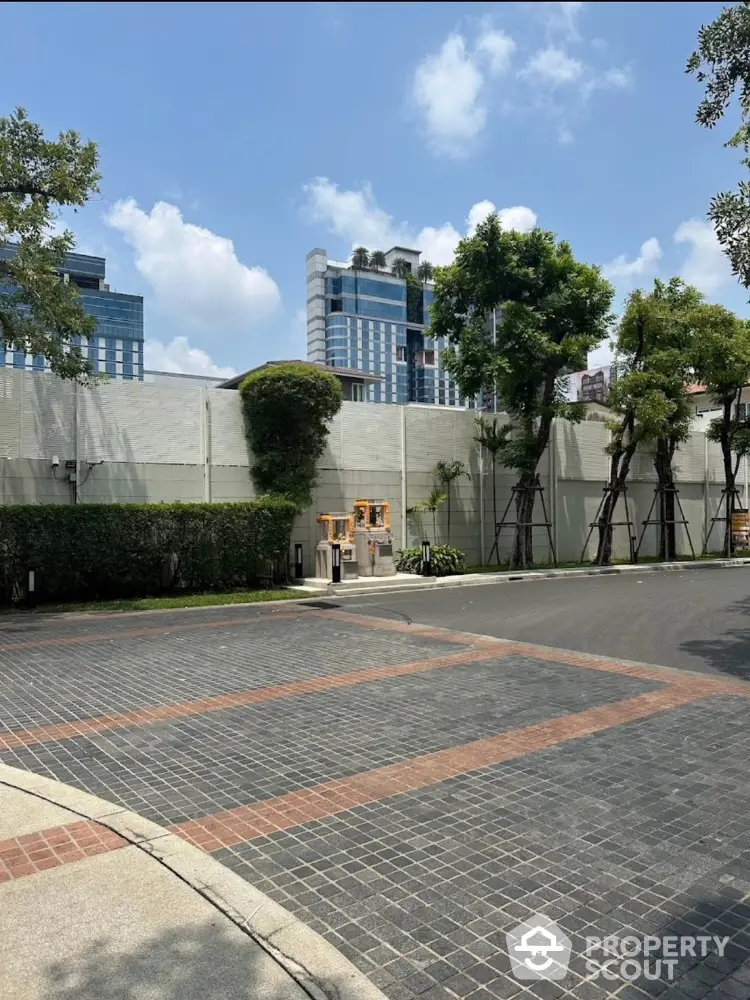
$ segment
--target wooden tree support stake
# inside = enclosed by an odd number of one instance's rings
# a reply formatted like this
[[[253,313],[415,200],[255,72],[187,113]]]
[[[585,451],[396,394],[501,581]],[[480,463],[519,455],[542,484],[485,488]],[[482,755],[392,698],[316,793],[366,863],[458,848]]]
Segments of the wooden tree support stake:
[[[499,545],[499,538],[501,530],[508,527],[514,527],[514,538],[511,552],[515,549],[517,541],[519,550],[523,552],[522,558],[525,566],[525,546],[520,545],[519,536],[519,529],[526,527],[545,527],[548,536],[552,565],[557,566],[557,557],[552,532],[552,523],[548,516],[544,495],[544,488],[540,484],[538,474],[533,485],[527,486],[514,485],[511,489],[511,496],[504,511],[500,522],[496,522],[495,527],[494,543],[488,558],[488,565],[492,560],[493,554],[496,555],[497,565],[500,566]],[[543,521],[527,521],[508,520],[508,515],[513,503],[518,501],[518,494],[527,495],[532,492],[539,492],[544,519]]]

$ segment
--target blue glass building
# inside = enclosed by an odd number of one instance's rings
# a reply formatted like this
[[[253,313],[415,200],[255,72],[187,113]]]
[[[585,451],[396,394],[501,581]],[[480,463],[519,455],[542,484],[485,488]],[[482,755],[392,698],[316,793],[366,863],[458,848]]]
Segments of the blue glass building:
[[[432,338],[429,327],[429,310],[433,295],[432,282],[408,290],[406,279],[395,277],[390,270],[397,257],[405,260],[415,275],[419,266],[420,251],[395,246],[386,253],[386,270],[355,269],[346,263],[329,260],[325,249],[313,249],[307,256],[307,332],[308,360],[383,376],[382,382],[362,388],[362,400],[402,404],[410,402],[458,406],[464,405],[453,381],[441,365],[441,355],[445,345],[442,338]]]
[[[113,378],[143,380],[143,300],[141,296],[112,292],[106,282],[106,258],[73,253],[67,255],[60,272],[61,280],[72,283],[77,287],[84,310],[98,321],[96,332],[89,338],[74,337],[71,342],[87,353],[94,372],[107,374]],[[45,367],[45,357],[28,355],[18,351],[5,351],[0,343],[0,366],[43,371]],[[0,259],[11,259],[15,252],[15,246],[0,246]],[[0,284],[0,294],[6,294],[12,289],[8,286]]]

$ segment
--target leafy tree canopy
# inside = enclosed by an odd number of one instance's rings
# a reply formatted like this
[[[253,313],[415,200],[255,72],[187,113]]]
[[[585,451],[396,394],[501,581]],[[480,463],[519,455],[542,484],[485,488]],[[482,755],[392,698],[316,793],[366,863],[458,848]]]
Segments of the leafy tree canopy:
[[[604,339],[611,320],[612,285],[601,277],[598,268],[577,262],[567,241],[557,241],[554,234],[537,228],[529,234],[503,230],[496,215],[491,215],[477,229],[476,234],[460,241],[453,265],[437,269],[435,298],[430,312],[434,336],[445,336],[451,346],[444,354],[445,365],[457,379],[462,394],[470,397],[481,391],[499,394],[522,437],[511,440],[503,462],[521,470],[533,470],[546,445],[545,434],[554,415],[580,420],[584,409],[566,398],[563,375],[585,366],[587,354]]]
[[[25,111],[19,107],[10,117],[0,117],[0,245],[14,243],[19,248],[10,260],[0,259],[0,283],[12,286],[13,291],[0,297],[0,338],[8,349],[45,357],[54,372],[64,378],[83,377],[90,371],[89,362],[76,351],[67,349],[73,336],[93,334],[96,322],[84,313],[75,285],[62,283],[58,273],[67,253],[74,248],[74,236],[69,230],[52,236],[60,207],[83,206],[98,189],[98,155],[96,143],[82,142],[78,132],[68,131],[60,134],[56,140],[46,140],[41,128],[29,120]]]
[[[635,440],[651,441],[661,436],[669,437],[675,443],[686,440],[692,415],[690,403],[686,393],[687,385],[694,380],[693,367],[697,331],[703,306],[703,295],[677,277],[666,283],[657,279],[650,294],[637,289],[630,297],[619,326],[617,341],[616,376],[611,387],[607,403],[618,412],[632,415],[633,423],[630,432]],[[619,423],[614,430],[613,445],[617,446],[619,437],[626,428]]]
[[[435,270],[435,298],[430,311],[433,336],[445,337],[450,346],[443,354],[444,365],[455,377],[462,395],[471,397],[480,391],[499,394],[512,421],[499,456],[502,463],[518,472],[521,491],[517,496],[517,526],[511,562],[515,565],[532,563],[532,527],[537,467],[547,445],[554,417],[581,420],[585,407],[567,400],[565,375],[586,365],[587,354],[604,339],[611,320],[612,287],[596,268],[577,261],[568,242],[557,240],[554,233],[538,229],[526,234],[503,229],[495,213],[478,226],[475,234],[459,242],[453,265]]]
[[[686,70],[704,85],[704,96],[697,109],[696,120],[702,127],[713,128],[720,122],[737,95],[740,126],[727,142],[726,146],[743,149],[747,153],[750,147],[750,2],[745,1],[724,9],[712,23],[701,27],[698,37],[698,47],[689,58]],[[736,190],[721,192],[711,199],[708,215],[715,227],[718,238],[731,263],[733,271],[746,287],[750,287],[750,182],[741,179]],[[744,166],[750,166],[750,156],[742,159]]]
[[[240,386],[247,436],[253,459],[251,474],[258,492],[285,496],[303,508],[311,504],[316,480],[316,466],[325,449],[329,422],[341,408],[343,397],[340,381],[334,374],[311,365],[290,363],[269,366],[249,375]]]

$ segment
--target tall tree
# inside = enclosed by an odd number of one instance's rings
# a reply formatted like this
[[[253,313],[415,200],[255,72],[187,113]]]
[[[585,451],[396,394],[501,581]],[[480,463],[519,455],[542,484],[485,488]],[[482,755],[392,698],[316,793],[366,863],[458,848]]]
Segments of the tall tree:
[[[496,466],[499,454],[506,447],[508,434],[510,425],[499,425],[496,417],[491,421],[481,416],[475,419],[476,429],[474,441],[490,455],[492,478],[493,530],[493,534],[496,530],[497,520],[497,491]],[[500,562],[499,546],[495,549],[498,566]]]
[[[355,269],[367,269],[370,263],[370,255],[368,249],[362,246],[358,246],[353,252],[351,258],[351,266]]]
[[[45,357],[53,372],[64,378],[85,377],[90,371],[90,363],[71,344],[73,337],[93,334],[96,322],[84,312],[75,286],[63,282],[58,274],[67,254],[74,248],[74,236],[68,229],[58,235],[51,235],[57,222],[59,209],[64,206],[81,207],[98,189],[98,152],[94,142],[82,142],[78,132],[68,131],[60,134],[56,140],[45,139],[42,129],[30,120],[23,108],[18,108],[12,115],[0,118],[0,245],[13,244],[17,248],[11,259],[0,259],[0,283],[13,289],[0,297],[0,339],[7,350]]]
[[[610,389],[608,402],[619,418],[610,424],[611,439],[608,449],[610,460],[609,482],[598,520],[599,539],[596,558],[597,565],[608,565],[612,560],[614,520],[620,498],[624,495],[632,462],[639,447],[650,445],[654,450],[654,464],[662,491],[660,507],[660,552],[666,558],[674,558],[676,544],[673,458],[677,447],[688,436],[691,414],[686,386],[693,381],[692,365],[697,322],[702,300],[701,293],[674,277],[667,283],[656,280],[650,294],[637,289],[630,297],[618,329],[615,366],[617,376]]]
[[[720,411],[720,415],[709,424],[708,437],[720,445],[724,472],[724,493],[723,502],[725,531],[723,545],[725,555],[731,555],[733,548],[731,526],[731,517],[735,507],[736,476],[741,458],[750,453],[750,426],[747,421],[741,419],[739,406],[743,388],[750,380],[750,324],[719,305],[702,306],[697,322],[698,326],[694,363],[696,376]]]
[[[369,256],[369,263],[370,267],[380,270],[386,269],[386,254],[381,250],[373,250]]]
[[[418,267],[418,278],[425,284],[433,279],[434,273],[434,267],[429,261],[425,260],[420,263]]]
[[[437,532],[437,513],[440,508],[447,500],[447,494],[436,486],[434,486],[428,498],[417,503],[407,510],[408,514],[421,514],[427,512],[432,513],[433,531],[433,544],[438,545]]]
[[[513,566],[533,563],[533,518],[538,481],[537,468],[549,440],[550,430],[555,416],[577,421],[583,418],[585,405],[568,401],[565,391],[566,374],[585,366],[587,354],[603,340],[611,320],[612,285],[601,277],[598,268],[577,262],[567,241],[558,242],[553,233],[537,229],[527,234],[503,229],[494,213],[478,226],[475,234],[460,241],[453,264],[436,272],[435,300],[431,308],[432,335],[445,337],[450,346],[443,354],[445,366],[456,378],[462,395],[472,398],[478,391],[501,394],[512,424],[499,460],[517,472],[516,531],[511,559]],[[493,309],[500,315],[495,336],[491,333]]]
[[[438,482],[443,486],[447,501],[446,507],[447,517],[447,543],[450,544],[451,540],[451,489],[453,482],[463,475],[468,475],[467,469],[464,463],[460,460],[439,460],[433,470],[433,475]]]
[[[406,278],[411,272],[409,263],[403,257],[398,257],[393,260],[391,267],[391,271],[393,275],[399,278]]]
[[[724,146],[741,149],[747,154],[750,149],[750,2],[745,1],[723,9],[712,23],[701,27],[698,37],[698,46],[688,60],[686,71],[695,75],[699,82],[705,85],[704,96],[697,109],[696,120],[701,126],[711,129],[720,122],[737,94],[740,126]],[[733,271],[746,287],[750,287],[750,182],[741,179],[736,190],[721,192],[711,199],[708,215],[715,227],[718,239],[730,261]],[[740,160],[745,167],[750,167],[750,155]]]

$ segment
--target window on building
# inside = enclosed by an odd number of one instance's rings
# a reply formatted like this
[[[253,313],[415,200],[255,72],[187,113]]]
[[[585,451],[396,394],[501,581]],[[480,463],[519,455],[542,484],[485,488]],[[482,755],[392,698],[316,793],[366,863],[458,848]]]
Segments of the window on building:
[[[740,403],[738,406],[738,420],[741,422],[745,422],[750,421],[750,404],[746,403]]]
[[[330,312],[342,312],[342,303],[340,299],[331,299],[330,304]]]
[[[353,383],[351,387],[352,393],[351,397],[353,401],[364,402],[365,396],[365,388],[364,383]]]
[[[396,360],[399,362],[406,362],[406,346],[402,345],[397,345],[396,350]]]
[[[431,349],[426,349],[424,352],[424,364],[429,365],[435,365],[435,351]]]

